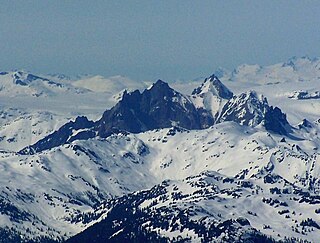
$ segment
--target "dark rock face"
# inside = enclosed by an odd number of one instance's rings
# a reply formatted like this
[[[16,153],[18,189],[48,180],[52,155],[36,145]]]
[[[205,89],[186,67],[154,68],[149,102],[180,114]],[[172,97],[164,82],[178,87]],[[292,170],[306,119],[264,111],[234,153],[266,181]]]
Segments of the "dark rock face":
[[[287,135],[290,130],[291,130],[290,125],[287,120],[286,117],[286,116],[278,107],[274,107],[273,109],[272,105],[267,111],[265,115],[265,126],[266,130],[271,131],[277,133],[281,135]]]
[[[62,126],[59,130],[56,131],[32,145],[25,148],[18,152],[20,154],[32,154],[55,147],[74,141],[74,140],[87,139],[91,138],[95,136],[95,132],[91,128],[96,124],[92,121],[88,121],[87,117],[81,116],[83,117],[77,117],[75,121],[71,121]],[[87,129],[74,135],[73,134],[74,131],[80,130],[81,129]]]
[[[62,84],[58,83],[57,83],[46,78],[41,77],[31,74],[20,71],[16,71],[12,76],[13,80],[13,83],[18,84],[16,85],[26,86],[30,85],[33,81],[38,80],[40,80],[54,86],[61,87],[62,87]],[[7,74],[9,73],[5,73],[3,74]]]
[[[14,74],[13,75],[13,79],[14,83],[19,85],[26,86],[30,84],[33,81],[38,79],[44,81],[50,81],[47,79],[36,76],[32,74],[27,74],[26,78],[25,76],[24,78],[24,73],[19,71]]]
[[[310,129],[314,127],[314,124],[309,121],[310,120],[304,119],[303,119],[302,123],[301,123],[298,125],[299,129]]]
[[[198,108],[197,111],[199,113],[200,117],[200,123],[202,124],[202,128],[207,128],[214,124],[214,119],[210,113],[206,109],[202,108]]]
[[[208,78],[205,79],[201,86],[193,90],[192,95],[198,95],[204,92],[212,92],[219,97],[223,99],[230,99],[233,97],[233,93],[218,79],[218,77],[213,74],[213,75]]]
[[[132,93],[124,93],[122,100],[115,106],[111,110],[107,110],[97,124],[98,135],[105,138],[112,131],[126,131],[136,133],[154,129],[170,127],[176,125],[188,129],[202,129],[212,122],[204,118],[198,112],[194,105],[189,99],[178,92],[170,88],[168,84],[160,80],[158,80],[151,88],[146,90],[142,93],[135,91]]]

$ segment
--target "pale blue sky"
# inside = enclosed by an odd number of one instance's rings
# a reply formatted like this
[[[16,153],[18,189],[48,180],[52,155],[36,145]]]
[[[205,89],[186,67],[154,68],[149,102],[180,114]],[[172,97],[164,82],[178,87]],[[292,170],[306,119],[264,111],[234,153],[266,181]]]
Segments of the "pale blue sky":
[[[208,75],[220,66],[231,69],[242,63],[266,65],[286,60],[293,56],[301,56],[320,57],[320,1],[261,1],[257,0],[253,1],[230,0],[226,1],[151,0],[77,1],[48,0],[28,1],[1,0],[0,5],[0,70],[24,69],[39,73],[64,73],[70,75],[87,73],[108,76],[120,74],[137,80],[156,79],[160,78],[166,80],[195,78]]]

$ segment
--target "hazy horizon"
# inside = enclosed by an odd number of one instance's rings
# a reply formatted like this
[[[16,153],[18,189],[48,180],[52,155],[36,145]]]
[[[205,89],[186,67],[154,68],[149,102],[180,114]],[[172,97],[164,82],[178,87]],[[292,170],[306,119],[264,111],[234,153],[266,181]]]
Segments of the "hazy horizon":
[[[49,1],[6,1],[2,3],[0,11],[0,45],[1,49],[0,70],[24,69],[39,73],[62,73],[68,75],[84,74],[110,76],[121,75],[136,80],[152,80],[161,79],[166,80],[189,79],[206,76],[221,67],[231,70],[241,64],[250,64],[269,65],[285,61],[293,56],[308,56],[312,58],[320,56],[318,45],[320,38],[320,31],[318,27],[320,6],[317,2],[288,1],[203,1],[199,2],[189,1],[95,1],[94,3],[85,1]]]

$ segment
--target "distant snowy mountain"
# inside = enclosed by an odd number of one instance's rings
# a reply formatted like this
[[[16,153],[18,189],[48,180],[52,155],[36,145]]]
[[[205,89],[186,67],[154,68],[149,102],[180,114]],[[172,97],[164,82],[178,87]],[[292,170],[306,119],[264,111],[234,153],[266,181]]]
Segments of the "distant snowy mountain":
[[[293,58],[286,62],[265,67],[257,65],[243,65],[230,72],[224,69],[209,77],[190,82],[172,82],[168,84],[160,80],[150,86],[118,76],[110,78],[81,76],[75,79],[60,75],[38,75],[20,71],[0,73],[0,200],[0,242],[60,242],[69,239],[69,242],[117,242],[121,241],[180,242],[186,241],[197,242],[317,242],[320,236],[320,101],[317,97],[319,90],[319,59]]]
[[[51,96],[56,93],[67,92],[74,93],[84,92],[84,90],[79,89],[65,83],[50,80],[46,78],[42,77],[23,71],[16,71],[12,72],[0,72],[0,96],[7,96],[28,95],[36,97],[43,96]]]
[[[113,94],[121,92],[123,90],[128,90],[130,91],[138,89],[145,89],[147,86],[147,84],[140,82],[134,81],[126,77],[121,76],[117,75],[119,76],[114,76],[106,78],[102,76],[86,76],[82,77],[78,80],[75,80],[72,84],[73,86],[90,90],[94,92],[106,92],[113,93]]]
[[[296,81],[300,81],[318,80],[320,77],[320,60],[316,58],[312,59],[308,57],[296,58],[298,57],[294,57],[283,63],[280,63],[268,66],[250,65],[245,64],[240,66],[236,68],[231,72],[225,71],[221,79],[227,78],[234,81],[247,82],[255,82],[261,84],[272,84],[286,82]]]
[[[300,100],[307,99],[320,99],[320,91],[310,92],[311,91],[302,90],[298,90],[300,91],[295,91],[291,93],[288,94],[288,98]]]
[[[317,95],[320,90],[319,81],[320,83],[320,60],[316,58],[310,59],[312,58],[304,57],[300,58],[294,57],[285,62],[268,66],[250,65],[241,65],[233,71],[224,70],[223,75],[219,79],[227,85],[236,95],[250,90],[254,90],[268,98],[268,101],[271,106],[279,106],[283,112],[287,114],[288,121],[292,124],[299,124],[305,117],[309,120],[314,121],[319,118],[320,108],[320,99],[317,99]],[[306,98],[311,98],[308,102],[304,102]]]

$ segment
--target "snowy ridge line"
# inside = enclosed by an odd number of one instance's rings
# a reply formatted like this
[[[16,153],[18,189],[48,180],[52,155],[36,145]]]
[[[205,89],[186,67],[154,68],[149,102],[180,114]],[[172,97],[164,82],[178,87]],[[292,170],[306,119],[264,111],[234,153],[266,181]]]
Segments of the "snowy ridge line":
[[[148,83],[139,84],[122,77],[105,78],[101,77],[81,77],[74,79],[59,75],[36,75],[21,71],[1,72],[0,108],[0,239],[6,242],[60,242],[76,236],[69,241],[86,242],[86,237],[105,237],[111,241],[166,241],[189,240],[196,243],[201,240],[231,242],[254,241],[281,242],[317,242],[320,236],[320,152],[320,99],[315,98],[319,91],[319,59],[294,58],[286,62],[266,67],[255,65],[244,65],[231,72],[225,70],[200,81],[166,83],[160,80],[143,92]],[[94,80],[92,87],[84,87],[84,80]]]
[[[264,126],[266,130],[283,135],[287,135],[292,132],[291,126],[288,122],[284,113],[277,107],[269,106],[266,98],[252,91],[235,96],[220,81],[215,75],[205,80],[203,84],[192,93],[191,99],[174,90],[166,83],[161,80],[159,80],[150,87],[141,93],[137,90],[130,93],[124,92],[121,100],[113,107],[109,110],[105,111],[102,117],[98,120],[94,122],[90,121],[85,117],[77,117],[75,121],[67,123],[59,129],[48,136],[31,145],[24,148],[17,153],[22,154],[32,154],[46,150],[77,140],[85,140],[96,136],[104,138],[116,133],[123,132],[128,132],[137,133],[155,129],[167,128],[173,126],[179,126],[186,129],[205,129],[215,124],[227,121],[233,121],[243,125],[254,127],[260,125]],[[221,107],[216,111],[205,105],[205,98],[213,96],[219,101]],[[203,107],[197,107],[193,102],[198,99],[202,99]],[[207,85],[211,87],[207,91]]]

